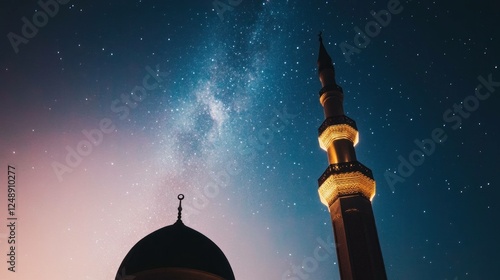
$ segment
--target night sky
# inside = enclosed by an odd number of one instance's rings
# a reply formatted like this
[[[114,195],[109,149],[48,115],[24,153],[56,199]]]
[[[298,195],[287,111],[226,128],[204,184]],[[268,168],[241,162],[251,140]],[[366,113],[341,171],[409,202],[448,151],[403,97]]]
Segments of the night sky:
[[[356,121],[361,137],[356,149],[359,161],[373,170],[378,192],[372,202],[387,273],[390,279],[497,279],[499,261],[499,184],[498,166],[500,67],[500,7],[496,1],[323,1],[264,1],[238,0],[204,1],[66,1],[7,1],[0,2],[0,95],[0,279],[114,279],[117,268],[130,248],[146,234],[176,221],[179,192],[185,194],[183,222],[211,238],[226,254],[238,279],[339,279],[338,266],[333,243],[333,233],[328,209],[319,201],[317,180],[328,165],[325,152],[319,148],[317,130],[324,119],[318,93],[321,87],[317,74],[318,32],[322,30],[324,43],[335,64],[338,84],[343,87],[345,114]],[[16,272],[9,272],[8,165],[15,167]]]

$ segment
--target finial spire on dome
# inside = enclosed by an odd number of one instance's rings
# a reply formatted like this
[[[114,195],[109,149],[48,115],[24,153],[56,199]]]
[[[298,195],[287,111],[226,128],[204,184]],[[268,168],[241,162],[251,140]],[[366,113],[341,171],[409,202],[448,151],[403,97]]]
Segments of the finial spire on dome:
[[[181,218],[182,210],[182,200],[184,199],[184,195],[183,194],[179,194],[177,197],[179,201],[178,214],[177,221],[178,221],[182,222]]]

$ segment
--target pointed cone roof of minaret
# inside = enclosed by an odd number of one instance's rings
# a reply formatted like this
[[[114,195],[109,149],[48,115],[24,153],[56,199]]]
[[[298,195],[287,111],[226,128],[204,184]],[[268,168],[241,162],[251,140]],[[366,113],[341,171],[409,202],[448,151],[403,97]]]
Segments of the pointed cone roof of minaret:
[[[318,73],[319,73],[323,70],[328,68],[334,70],[334,68],[332,60],[325,48],[323,44],[322,36],[322,32],[320,32],[319,35],[319,40],[320,44],[318,60],[317,62],[318,68]]]

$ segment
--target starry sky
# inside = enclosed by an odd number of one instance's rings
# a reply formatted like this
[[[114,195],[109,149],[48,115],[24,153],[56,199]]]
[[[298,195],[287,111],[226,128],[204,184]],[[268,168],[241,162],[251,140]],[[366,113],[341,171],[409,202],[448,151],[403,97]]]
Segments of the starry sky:
[[[318,99],[321,86],[317,76],[318,32],[322,30],[324,43],[335,63],[338,84],[344,88],[346,114],[357,122],[361,140],[356,147],[358,160],[371,169],[378,184],[373,207],[388,278],[394,279],[494,279],[497,274],[500,227],[498,223],[500,186],[496,162],[498,158],[500,70],[499,5],[494,1],[315,1],[284,0],[158,1],[6,1],[0,3],[1,32],[0,49],[0,200],[0,279],[114,279],[118,267],[128,250],[146,234],[176,221],[179,192],[185,194],[183,217],[185,224],[205,234],[225,252],[238,279],[339,279],[337,259],[332,247],[333,235],[328,209],[319,201],[317,180],[327,166],[326,153],[318,147],[317,130],[325,117]],[[16,273],[8,270],[8,165],[15,167]],[[321,260],[314,254],[321,250]]]

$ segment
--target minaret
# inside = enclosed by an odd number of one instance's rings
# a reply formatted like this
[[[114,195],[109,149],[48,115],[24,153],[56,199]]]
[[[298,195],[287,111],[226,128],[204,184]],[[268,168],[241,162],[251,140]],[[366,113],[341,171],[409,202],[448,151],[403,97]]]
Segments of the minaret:
[[[320,147],[327,152],[329,165],[318,180],[319,187],[318,191],[321,201],[329,208],[334,232],[341,279],[360,279],[364,280],[375,279],[387,279],[376,228],[371,202],[375,194],[375,183],[371,170],[357,161],[354,147],[357,143],[359,138],[355,121],[346,116],[343,109],[343,90],[335,81],[335,71],[332,61],[323,44],[320,32],[319,37],[320,44],[318,62],[318,74],[323,88],[319,91],[320,101],[324,109],[325,120],[318,130]]]

